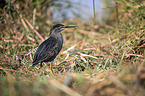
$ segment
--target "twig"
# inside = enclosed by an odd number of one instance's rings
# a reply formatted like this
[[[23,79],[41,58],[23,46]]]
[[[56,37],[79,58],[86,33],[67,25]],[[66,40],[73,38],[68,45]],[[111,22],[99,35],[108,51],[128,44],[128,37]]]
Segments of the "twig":
[[[33,12],[34,12],[33,15],[33,27],[35,25],[35,21],[36,11],[36,7]]]
[[[96,22],[95,23],[96,18],[95,9],[95,1],[93,0],[93,7],[94,19],[94,26]]]
[[[24,17],[23,19],[22,14],[20,14],[19,10],[14,6],[15,9],[19,15],[23,24],[27,31],[29,31],[27,25],[26,24],[27,23],[31,29],[35,32],[42,41],[44,41],[44,38],[38,33],[40,32],[37,32],[27,19]],[[25,20],[25,21],[24,22],[24,20]],[[26,23],[25,22],[26,20]]]
[[[127,54],[127,57],[132,56],[143,57],[142,55],[132,54]]]
[[[61,53],[64,54],[71,50],[72,49],[73,49],[83,41],[84,40],[80,41],[76,44],[66,50]]]
[[[135,52],[129,45],[124,42],[125,44],[129,49],[133,51],[134,54]]]
[[[98,59],[97,57],[85,54],[81,53],[75,53],[78,54],[85,57],[85,56],[88,57],[96,59]],[[102,58],[98,58],[100,59]]]
[[[9,23],[8,16],[6,15],[6,20],[10,30],[10,31],[13,36],[13,32],[11,27]],[[6,11],[5,9],[7,6],[4,7],[4,14],[6,14]]]
[[[23,25],[24,25],[25,28],[28,33],[29,30],[25,22],[24,23],[24,19],[22,17],[22,13],[21,15],[19,11],[14,5],[14,8],[19,15]]]
[[[29,21],[24,17],[24,19],[31,29],[37,34],[39,38],[43,41],[46,40],[38,33],[40,32],[36,31]]]
[[[83,96],[81,95],[75,91],[68,87],[63,84],[62,84],[56,80],[55,79],[53,80],[49,80],[50,84],[52,84],[54,86],[58,88],[64,92],[71,96]]]

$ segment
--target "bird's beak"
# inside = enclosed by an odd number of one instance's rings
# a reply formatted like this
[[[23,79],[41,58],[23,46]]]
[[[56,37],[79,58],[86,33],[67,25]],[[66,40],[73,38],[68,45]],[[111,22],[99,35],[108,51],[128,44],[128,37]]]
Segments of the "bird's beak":
[[[65,27],[61,27],[64,28],[79,28],[76,26],[63,26]]]

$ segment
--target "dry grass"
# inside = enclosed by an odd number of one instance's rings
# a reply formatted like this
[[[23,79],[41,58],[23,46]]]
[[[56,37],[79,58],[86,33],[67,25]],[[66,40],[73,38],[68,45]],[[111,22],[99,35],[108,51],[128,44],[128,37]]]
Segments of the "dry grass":
[[[40,16],[41,12],[36,13],[36,11],[28,16],[28,17],[23,14],[19,12],[19,8],[14,7],[19,19],[12,20],[6,9],[4,11],[5,15],[1,18],[8,23],[2,23],[1,31],[0,44],[0,90],[1,96],[27,96],[33,96],[31,95],[40,96],[55,96],[53,95],[60,96],[66,95],[77,96],[105,96],[127,96],[125,95],[134,96],[138,96],[145,95],[144,89],[145,89],[145,50],[144,15],[144,1],[142,4],[134,3],[126,3],[118,7],[118,16],[119,22],[114,24],[106,24],[100,25],[84,24],[78,21],[73,20],[68,21],[63,24],[68,25],[76,25],[80,27],[78,29],[66,30],[63,34],[64,40],[63,49],[57,57],[54,62],[53,69],[54,74],[52,74],[49,68],[49,63],[44,64],[43,68],[39,69],[39,65],[34,68],[31,67],[31,63],[35,52],[39,44],[45,39],[49,37],[49,31],[52,23],[49,19],[45,22],[42,22],[41,19],[44,15]]]

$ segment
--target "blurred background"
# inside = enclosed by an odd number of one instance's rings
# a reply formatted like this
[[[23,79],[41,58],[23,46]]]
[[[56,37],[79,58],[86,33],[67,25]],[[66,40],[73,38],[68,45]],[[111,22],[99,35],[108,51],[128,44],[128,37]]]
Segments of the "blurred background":
[[[0,92],[1,96],[49,96],[65,96],[69,95],[74,96],[135,96],[145,96],[145,50],[145,4],[145,0],[0,0]],[[49,67],[49,63],[44,63],[43,68],[39,68],[39,65],[33,68],[31,67],[33,58],[37,48],[43,41],[49,38],[50,28],[56,23],[60,23],[66,25],[74,25],[80,27],[76,29],[69,29],[62,32],[64,41],[63,47],[60,53],[56,58],[52,67],[54,73],[51,73]]]

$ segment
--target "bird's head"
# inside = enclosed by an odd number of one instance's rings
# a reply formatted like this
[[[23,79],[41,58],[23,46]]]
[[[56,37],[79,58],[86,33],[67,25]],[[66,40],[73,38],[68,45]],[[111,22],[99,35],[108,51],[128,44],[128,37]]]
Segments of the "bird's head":
[[[50,34],[53,32],[55,33],[59,33],[65,29],[70,28],[79,28],[76,26],[66,26],[62,24],[55,24],[50,30],[51,33]]]

